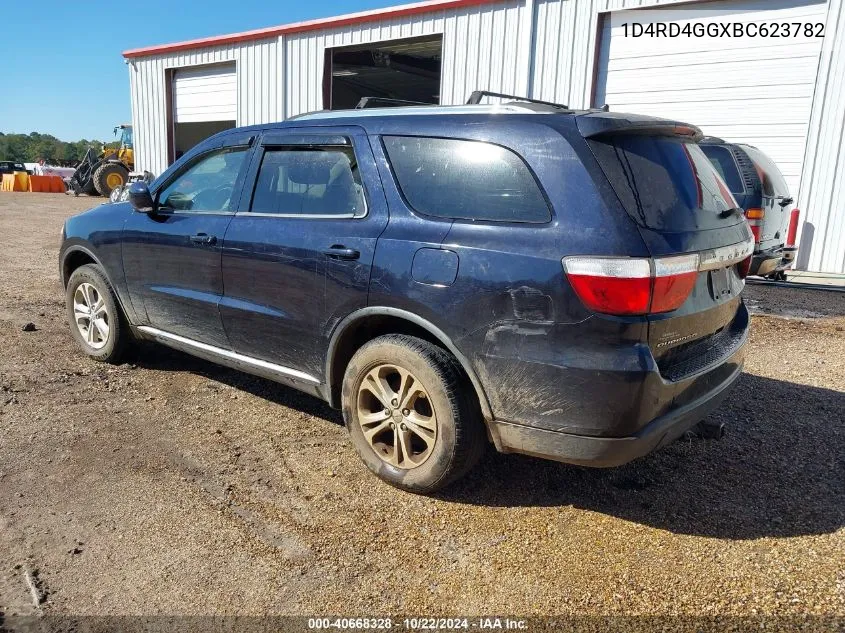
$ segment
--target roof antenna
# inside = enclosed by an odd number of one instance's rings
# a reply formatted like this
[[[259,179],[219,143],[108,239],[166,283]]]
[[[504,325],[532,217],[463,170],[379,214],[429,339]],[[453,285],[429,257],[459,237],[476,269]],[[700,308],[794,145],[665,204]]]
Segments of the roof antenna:
[[[606,102],[601,108],[601,111],[605,112],[609,112],[610,110],[609,106]]]

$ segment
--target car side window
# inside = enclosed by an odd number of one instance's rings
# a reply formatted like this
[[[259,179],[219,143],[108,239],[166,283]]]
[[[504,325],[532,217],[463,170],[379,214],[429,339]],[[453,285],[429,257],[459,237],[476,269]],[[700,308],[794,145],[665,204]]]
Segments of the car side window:
[[[769,197],[783,196],[788,198],[789,194],[788,186],[781,172],[777,166],[768,156],[758,149],[748,146],[743,146],[743,149],[752,161],[762,185],[763,195]]]
[[[699,145],[710,161],[714,168],[727,185],[732,194],[743,194],[745,190],[742,178],[735,160],[731,151],[727,147],[712,145]]]
[[[158,200],[160,209],[182,212],[224,212],[232,210],[235,203],[233,196],[238,176],[244,166],[249,149],[244,147],[221,149],[201,156],[173,180],[159,193]]]
[[[267,213],[300,216],[321,216],[360,217],[366,214],[366,205],[357,162],[352,147],[328,146],[318,147],[310,146],[290,146],[269,148],[265,150],[255,187],[250,211],[254,213]]]
[[[509,149],[491,143],[457,139],[385,136],[383,142],[399,188],[409,205],[419,213],[437,217],[478,221],[526,223],[545,223],[551,220],[550,208],[535,178],[521,157]]]

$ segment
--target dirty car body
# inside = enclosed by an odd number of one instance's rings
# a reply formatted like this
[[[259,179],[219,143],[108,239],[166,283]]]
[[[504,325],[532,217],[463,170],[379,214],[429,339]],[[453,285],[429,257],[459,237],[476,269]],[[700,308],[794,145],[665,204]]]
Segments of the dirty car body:
[[[402,108],[312,115],[282,123],[229,130],[199,144],[148,187],[157,206],[172,180],[209,152],[227,151],[239,154],[237,173],[227,182],[228,203],[216,211],[166,209],[139,213],[127,202],[105,205],[68,220],[60,256],[63,282],[81,261],[102,264],[134,335],[276,380],[340,406],[342,376],[351,356],[370,337],[397,330],[430,341],[457,360],[495,448],[590,466],[616,466],[643,455],[681,435],[719,404],[742,369],[749,317],[740,295],[753,244],[750,229],[699,153],[697,129],[664,120],[591,111],[569,112],[506,106],[502,108]],[[263,169],[290,150],[303,160],[313,152],[338,152],[354,161],[361,203],[341,204],[344,213],[300,213],[302,192],[315,190],[322,167],[287,164],[272,176],[294,178],[289,192]],[[662,201],[656,188],[677,188]]]

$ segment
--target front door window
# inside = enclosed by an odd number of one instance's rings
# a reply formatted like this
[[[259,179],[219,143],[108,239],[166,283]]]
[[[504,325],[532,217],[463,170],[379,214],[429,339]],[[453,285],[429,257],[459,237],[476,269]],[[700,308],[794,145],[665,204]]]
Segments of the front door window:
[[[245,159],[248,154],[248,148],[226,148],[203,155],[186,170],[178,176],[162,190],[158,197],[160,209],[182,212],[225,212],[233,210],[236,201],[232,199],[238,177],[244,166]]]

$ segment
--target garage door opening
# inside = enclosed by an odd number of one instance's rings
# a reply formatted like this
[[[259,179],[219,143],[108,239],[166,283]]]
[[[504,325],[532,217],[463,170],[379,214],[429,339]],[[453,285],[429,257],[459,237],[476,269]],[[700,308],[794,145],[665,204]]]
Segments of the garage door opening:
[[[597,68],[594,106],[608,105],[612,111],[637,113],[679,120],[697,125],[707,135],[756,146],[775,161],[783,175],[793,196],[798,196],[823,38],[812,36],[802,29],[795,31],[795,24],[824,24],[828,6],[820,0],[725,0],[713,2],[615,12],[604,17]],[[625,24],[637,23],[646,28],[657,26],[717,31],[719,25],[731,24],[791,24],[793,29],[791,37],[628,37]]]
[[[234,63],[172,70],[172,122],[171,161],[176,160],[198,143],[218,132],[235,127],[236,123],[237,96],[236,72]]]
[[[386,41],[366,45],[327,49],[324,82],[324,108],[327,103],[329,109],[353,109],[363,97],[376,97],[424,103],[439,104],[442,57],[442,35],[428,37]]]

